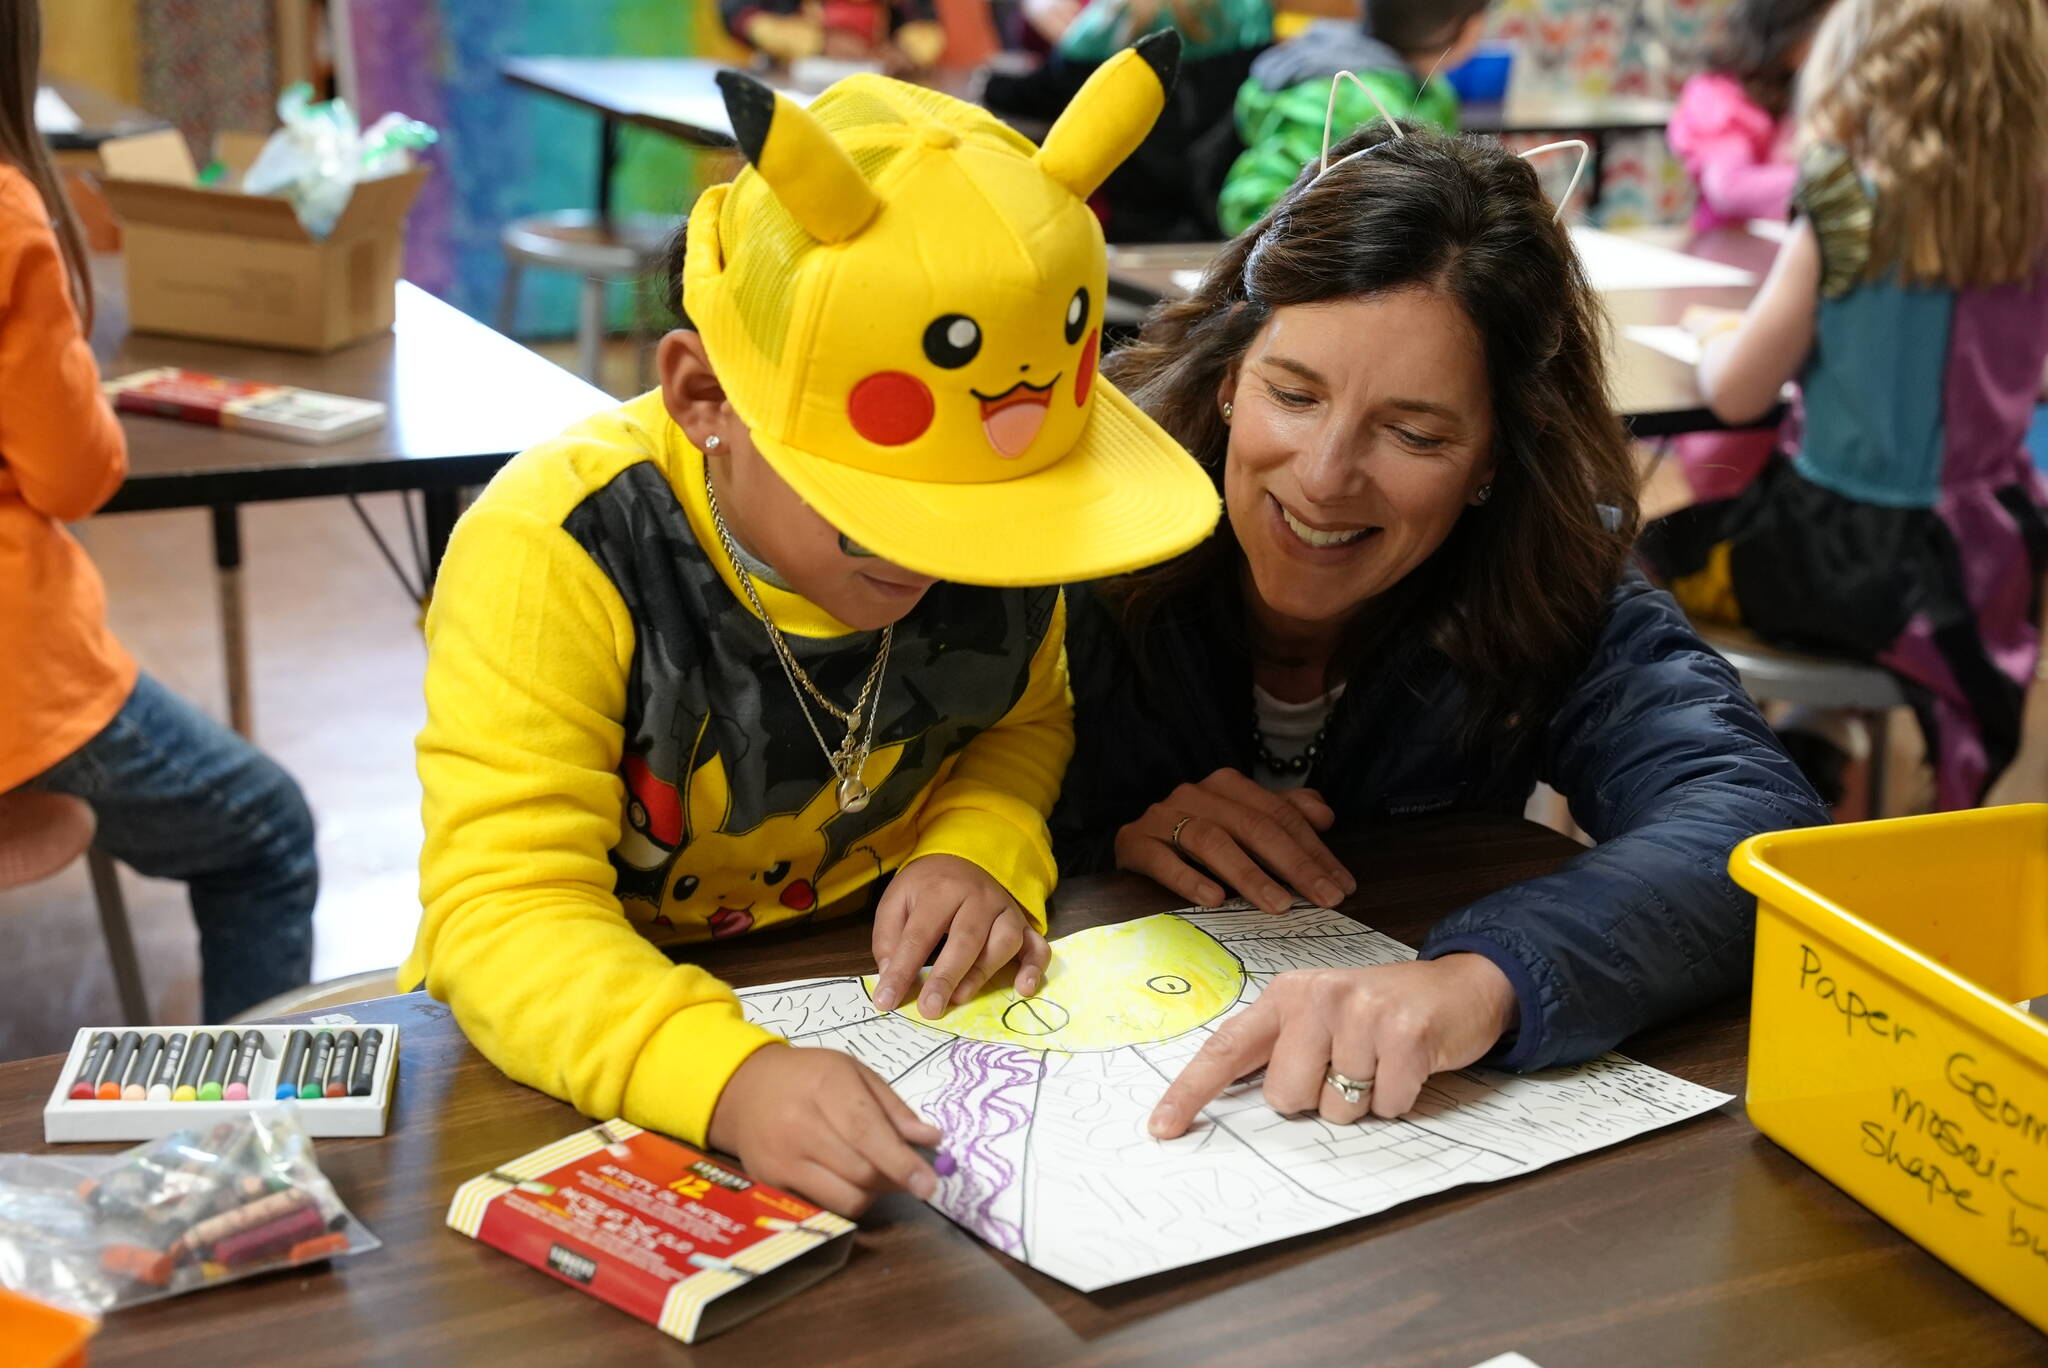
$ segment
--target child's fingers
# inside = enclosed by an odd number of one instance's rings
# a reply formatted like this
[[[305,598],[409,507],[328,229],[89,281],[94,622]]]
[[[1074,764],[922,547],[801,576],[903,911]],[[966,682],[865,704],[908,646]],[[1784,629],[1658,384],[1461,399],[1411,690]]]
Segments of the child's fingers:
[[[875,1097],[898,1134],[912,1145],[935,1146],[941,1142],[943,1135],[939,1128],[914,1110],[881,1078],[870,1071],[866,1084]]]
[[[973,967],[986,941],[990,925],[997,919],[994,907],[961,906],[953,916],[945,933],[945,945],[927,976],[919,1001],[919,1010],[927,1020],[936,1020],[945,1012],[956,988]]]
[[[1015,990],[1022,996],[1032,996],[1043,986],[1050,959],[1049,941],[1035,928],[1027,925],[1024,933],[1023,944],[1018,956],[1018,968],[1014,981]]]
[[[986,940],[981,952],[948,999],[951,1006],[958,1006],[971,999],[996,972],[1011,961],[1022,947],[1025,923],[1021,913],[1012,907],[999,913],[988,931]]]
[[[842,1175],[870,1190],[901,1187],[923,1200],[936,1190],[937,1175],[900,1132],[871,1087],[866,1086],[850,1091],[829,1110],[828,1117],[847,1153],[834,1166],[846,1165]]]
[[[940,898],[930,898],[925,905],[909,912],[893,943],[884,947],[874,1000],[876,1007],[883,1011],[893,1010],[907,997],[919,971],[946,932],[957,904],[949,908]]]
[[[776,1185],[785,1187],[819,1206],[850,1218],[863,1214],[872,1200],[871,1194],[847,1182],[822,1164],[812,1160],[803,1160],[793,1166],[787,1179],[778,1179]]]

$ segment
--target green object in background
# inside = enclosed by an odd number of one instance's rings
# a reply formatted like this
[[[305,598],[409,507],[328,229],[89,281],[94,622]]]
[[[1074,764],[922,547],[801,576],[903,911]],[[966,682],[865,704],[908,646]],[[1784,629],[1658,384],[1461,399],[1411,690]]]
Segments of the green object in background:
[[[1141,29],[1130,20],[1131,0],[1093,0],[1062,34],[1057,48],[1061,59],[1079,63],[1101,63],[1147,35],[1169,29],[1178,29],[1183,40],[1183,62],[1265,47],[1272,41],[1273,20],[1270,0],[1160,0],[1150,22]],[[1190,18],[1176,23],[1176,10],[1184,8]],[[1191,31],[1199,24],[1201,34]]]
[[[197,183],[202,186],[212,186],[220,183],[227,177],[227,168],[221,161],[215,160],[210,162],[197,173]]]
[[[1246,149],[1229,168],[1219,200],[1219,224],[1233,237],[1260,220],[1294,183],[1304,167],[1321,159],[1326,111],[1330,114],[1331,144],[1335,145],[1360,126],[1382,118],[1377,105],[1352,81],[1339,81],[1335,110],[1330,112],[1331,78],[1305,81],[1278,91],[1268,91],[1253,77],[1239,90],[1235,116]],[[1418,91],[1415,76],[1406,70],[1383,69],[1358,73],[1357,79],[1370,85],[1382,104],[1398,118],[1413,119],[1455,134],[1459,128],[1459,100],[1449,84],[1439,76]]]

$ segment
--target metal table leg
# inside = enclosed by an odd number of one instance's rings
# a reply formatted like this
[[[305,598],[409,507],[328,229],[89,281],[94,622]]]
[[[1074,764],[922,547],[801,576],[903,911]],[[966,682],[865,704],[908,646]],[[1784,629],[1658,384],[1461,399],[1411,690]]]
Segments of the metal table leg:
[[[217,585],[218,585],[230,725],[243,737],[254,739],[245,607],[241,574],[241,540],[237,505],[227,504],[211,507]]]

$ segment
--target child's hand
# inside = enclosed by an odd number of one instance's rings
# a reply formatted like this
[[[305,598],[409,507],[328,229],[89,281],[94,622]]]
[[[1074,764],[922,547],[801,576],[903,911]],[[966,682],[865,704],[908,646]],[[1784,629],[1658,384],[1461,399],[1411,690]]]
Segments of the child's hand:
[[[771,1045],[755,1051],[728,1080],[712,1116],[707,1137],[712,1146],[737,1156],[752,1178],[796,1193],[848,1217],[859,1215],[876,1195],[902,1188],[925,1200],[936,1190],[937,1176],[912,1145],[935,1146],[942,1138],[937,1128],[919,1118],[878,1075],[850,1056],[829,1049]]]
[[[952,855],[925,855],[899,870],[877,908],[872,945],[879,969],[874,1002],[879,1010],[892,1011],[908,994],[922,966],[942,937],[946,945],[926,980],[918,1008],[927,1019],[938,1019],[949,1006],[968,1001],[999,968],[1016,958],[1019,963],[1014,985],[1020,994],[1030,995],[1041,986],[1050,955],[1048,944],[999,882],[971,862]]]
[[[1683,311],[1679,326],[1685,331],[1702,340],[1739,327],[1745,316],[1741,311],[1695,304],[1689,306]]]

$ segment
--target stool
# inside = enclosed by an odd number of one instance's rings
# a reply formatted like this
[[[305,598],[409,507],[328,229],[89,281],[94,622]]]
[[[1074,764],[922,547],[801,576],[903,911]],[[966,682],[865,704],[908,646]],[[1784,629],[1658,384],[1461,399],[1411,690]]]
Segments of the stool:
[[[1810,655],[1769,646],[1745,630],[1710,624],[1695,624],[1704,640],[1736,669],[1746,690],[1760,703],[1781,702],[1850,713],[1863,719],[1871,739],[1867,793],[1867,817],[1873,819],[1883,816],[1890,712],[1908,702],[1895,677],[1879,666],[1842,658]]]
[[[577,327],[578,367],[583,377],[596,385],[600,376],[604,341],[607,335],[607,287],[611,281],[636,282],[660,264],[676,221],[652,215],[603,215],[587,210],[568,210],[522,217],[507,224],[500,237],[508,262],[497,322],[499,332],[512,336],[519,288],[527,266],[570,272],[582,278]],[[643,380],[648,336],[643,309],[636,300],[632,329]]]
[[[81,800],[67,795],[18,789],[0,795],[0,889],[24,886],[51,877],[85,854],[103,932],[124,1016],[129,1026],[149,1025],[150,1014],[116,871],[112,859],[92,845],[96,824],[91,808]]]
[[[316,1011],[396,995],[397,967],[360,973],[288,990],[249,1008],[232,1018],[233,1023],[262,1021],[281,1016]]]

